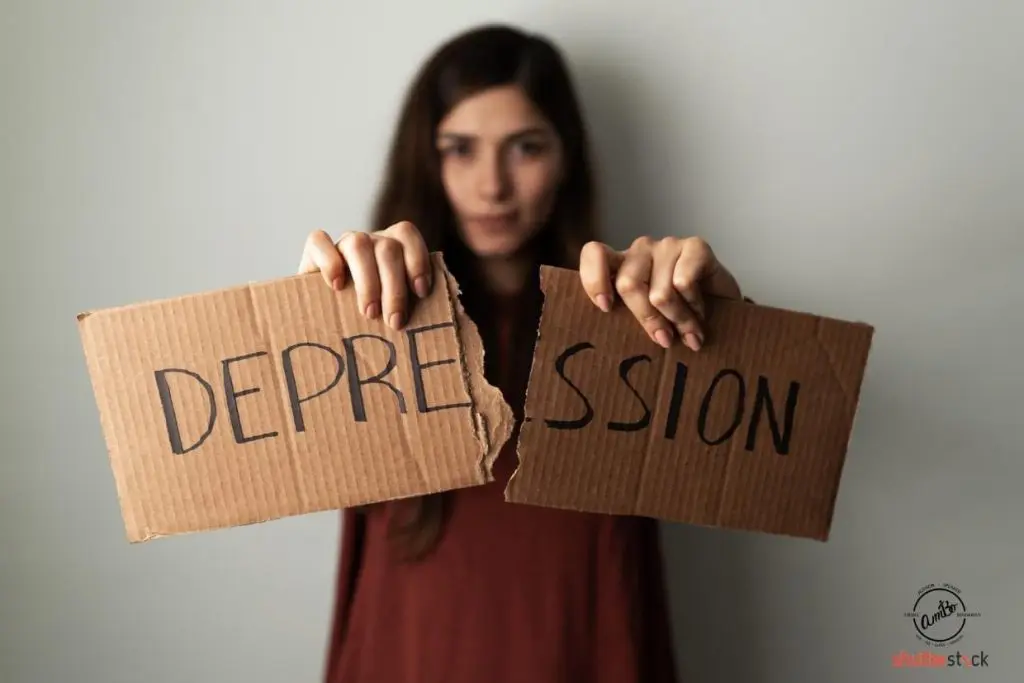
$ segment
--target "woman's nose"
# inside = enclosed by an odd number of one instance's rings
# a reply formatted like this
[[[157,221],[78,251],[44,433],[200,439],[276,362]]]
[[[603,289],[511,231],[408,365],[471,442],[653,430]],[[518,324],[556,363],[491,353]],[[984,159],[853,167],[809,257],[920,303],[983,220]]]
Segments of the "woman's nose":
[[[497,154],[491,154],[482,158],[477,170],[478,174],[478,189],[481,195],[488,199],[502,199],[508,194],[510,186],[507,172],[504,166],[503,159]]]

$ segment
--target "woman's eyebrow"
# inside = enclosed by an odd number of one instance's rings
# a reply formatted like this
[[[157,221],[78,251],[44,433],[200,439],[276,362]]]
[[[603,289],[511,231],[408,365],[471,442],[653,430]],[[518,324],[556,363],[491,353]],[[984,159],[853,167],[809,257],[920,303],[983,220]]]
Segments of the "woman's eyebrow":
[[[505,137],[506,140],[512,140],[535,135],[546,135],[548,131],[544,128],[539,126],[532,126],[521,129],[510,134]]]
[[[459,142],[473,139],[475,137],[469,134],[452,132],[445,131],[447,132],[442,132],[438,135],[439,140],[449,140]]]
[[[545,135],[548,131],[544,128],[540,126],[530,126],[511,132],[502,139],[507,141],[535,135]],[[449,140],[455,142],[461,142],[474,140],[477,136],[472,134],[453,131],[442,131],[437,138],[440,140]]]

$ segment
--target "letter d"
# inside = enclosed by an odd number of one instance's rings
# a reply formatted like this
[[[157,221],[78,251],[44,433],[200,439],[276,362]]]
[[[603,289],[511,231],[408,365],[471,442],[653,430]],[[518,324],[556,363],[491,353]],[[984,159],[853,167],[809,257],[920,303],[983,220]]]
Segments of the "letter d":
[[[185,369],[169,368],[155,371],[155,379],[160,397],[172,451],[176,454],[180,455],[195,449],[203,443],[212,432],[216,417],[216,405],[214,392],[211,385],[198,374]],[[205,389],[209,399],[209,417],[207,430],[188,448],[183,447],[177,418],[170,389],[165,376],[171,372],[187,375],[198,381]]]

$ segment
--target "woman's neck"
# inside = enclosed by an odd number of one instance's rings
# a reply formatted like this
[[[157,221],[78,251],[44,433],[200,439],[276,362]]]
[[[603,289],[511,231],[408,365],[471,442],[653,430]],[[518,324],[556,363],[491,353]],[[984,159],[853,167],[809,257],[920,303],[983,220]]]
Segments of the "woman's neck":
[[[527,288],[531,281],[534,268],[534,258],[532,254],[515,254],[517,255],[498,258],[477,260],[478,276],[488,291],[502,297],[510,297],[520,295]]]

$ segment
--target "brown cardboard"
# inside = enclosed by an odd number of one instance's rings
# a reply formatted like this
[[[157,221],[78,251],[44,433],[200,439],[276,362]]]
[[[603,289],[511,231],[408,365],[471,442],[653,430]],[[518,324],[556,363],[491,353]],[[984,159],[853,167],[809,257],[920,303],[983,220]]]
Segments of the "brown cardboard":
[[[477,485],[491,480],[490,467],[514,428],[511,409],[483,376],[483,352],[477,329],[459,304],[458,285],[434,253],[435,289],[415,310],[405,330],[398,332],[361,316],[353,289],[332,292],[315,273],[212,292],[80,314],[79,328],[129,540],[138,541]],[[618,514],[635,514],[689,523],[827,539],[873,331],[870,326],[733,301],[710,301],[707,345],[697,354],[680,345],[665,351],[650,341],[625,306],[603,314],[585,297],[577,272],[546,268],[541,271],[545,302],[518,449],[521,463],[506,492],[508,502]],[[743,414],[724,443],[703,443],[697,431],[703,418],[708,436],[721,435],[734,414],[739,377],[744,380]],[[364,381],[393,364],[381,383],[365,384],[362,402],[353,400],[353,368]],[[784,455],[773,440],[770,407],[787,439]],[[786,426],[786,396],[794,381],[798,384],[791,426]],[[587,425],[551,424],[550,420],[572,421],[583,415],[585,396],[592,410]],[[720,374],[714,396],[702,418],[701,399]],[[748,449],[747,439],[754,414],[761,416]],[[414,369],[409,338],[415,339],[419,370]],[[566,360],[560,377],[558,355],[576,349]],[[672,400],[685,378],[683,400]],[[210,423],[210,394],[217,413]]]
[[[606,513],[639,515],[695,524],[827,539],[873,332],[871,326],[734,301],[709,301],[708,338],[700,353],[677,344],[667,351],[653,343],[624,304],[604,314],[585,296],[577,272],[545,267],[541,275],[545,301],[518,447],[520,465],[505,492],[510,502]],[[782,438],[772,438],[772,409]],[[711,399],[702,411],[703,398],[710,393]]]
[[[430,296],[417,304],[405,330],[396,332],[379,320],[369,321],[358,311],[353,287],[333,292],[318,274],[301,275],[219,291],[80,314],[78,325],[128,536],[133,543],[169,534],[207,530],[475,485],[491,480],[490,465],[512,428],[512,416],[499,391],[483,381],[483,351],[476,329],[458,304],[454,284],[439,254],[434,254],[435,286]],[[390,367],[382,382],[362,385],[362,402],[353,398],[353,370],[365,381]]]

